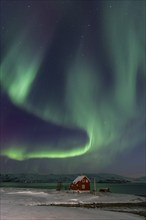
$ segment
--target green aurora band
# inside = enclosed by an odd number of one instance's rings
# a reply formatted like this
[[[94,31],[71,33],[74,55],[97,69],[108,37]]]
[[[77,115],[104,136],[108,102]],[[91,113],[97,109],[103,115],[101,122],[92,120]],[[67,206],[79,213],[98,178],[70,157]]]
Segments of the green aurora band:
[[[93,154],[96,152],[98,159],[98,153],[103,148],[110,146],[109,150],[113,156],[118,152],[133,146],[144,138],[144,134],[141,134],[141,137],[133,137],[132,141],[127,138],[121,141],[121,132],[128,120],[135,119],[144,114],[144,95],[139,105],[137,105],[136,94],[136,84],[138,69],[141,68],[141,76],[145,81],[145,56],[144,51],[145,39],[144,2],[140,0],[140,3],[136,2],[132,7],[132,1],[114,1],[114,5],[111,11],[103,4],[103,18],[102,22],[103,30],[103,51],[107,54],[114,78],[115,84],[110,91],[105,93],[102,84],[102,69],[100,64],[100,60],[97,60],[97,66],[92,65],[86,60],[79,55],[82,53],[83,48],[80,46],[77,52],[75,61],[66,70],[66,90],[65,101],[66,111],[64,115],[62,106],[58,107],[56,102],[46,102],[47,99],[42,101],[41,105],[35,105],[30,101],[31,89],[32,85],[38,74],[45,52],[35,54],[30,52],[31,45],[30,41],[27,48],[25,47],[26,43],[23,37],[17,39],[12,45],[3,60],[1,66],[1,73],[0,78],[2,89],[6,92],[13,103],[29,112],[30,112],[46,121],[51,121],[60,125],[71,127],[77,127],[86,131],[90,140],[85,146],[66,151],[58,151],[46,149],[44,149],[34,152],[27,152],[24,146],[16,147],[10,146],[6,149],[1,151],[1,155],[7,156],[9,158],[17,160],[22,160],[32,158],[58,158],[75,157],[84,154],[88,152]],[[23,46],[16,44],[21,40]],[[119,147],[116,146],[119,141]],[[141,16],[136,16],[140,13]],[[87,41],[85,39],[81,41]]]
[[[84,148],[73,149],[69,151],[57,150],[59,151],[44,151],[40,150],[33,152],[27,152],[24,147],[23,149],[18,147],[11,147],[7,149],[2,151],[2,155],[12,159],[19,160],[21,160],[33,158],[59,158],[74,157],[79,156],[84,154],[90,149],[92,140],[91,138],[89,142]]]

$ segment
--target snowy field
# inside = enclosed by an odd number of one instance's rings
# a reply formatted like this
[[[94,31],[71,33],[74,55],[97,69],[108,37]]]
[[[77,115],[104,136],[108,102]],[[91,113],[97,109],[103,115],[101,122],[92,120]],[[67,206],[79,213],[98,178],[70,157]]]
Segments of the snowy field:
[[[73,219],[82,220],[128,220],[141,220],[146,218],[131,213],[127,213],[111,211],[102,208],[94,208],[72,207],[64,207],[70,205],[86,204],[90,204],[97,203],[95,204],[120,203],[126,203],[124,204],[131,203],[138,204],[146,201],[145,197],[136,196],[132,195],[116,194],[110,193],[98,193],[95,195],[88,193],[73,193],[65,191],[60,192],[53,190],[26,189],[12,188],[1,188],[1,220],[75,220]],[[135,208],[136,210],[140,207]]]

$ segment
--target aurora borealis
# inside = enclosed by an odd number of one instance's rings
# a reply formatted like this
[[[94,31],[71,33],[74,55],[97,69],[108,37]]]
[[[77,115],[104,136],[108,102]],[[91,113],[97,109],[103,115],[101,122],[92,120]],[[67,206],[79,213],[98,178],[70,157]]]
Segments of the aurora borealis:
[[[1,0],[1,73],[0,77],[1,89],[1,157],[4,170],[14,172],[26,172],[30,167],[30,172],[86,172],[93,172],[103,170],[118,172],[133,175],[144,174],[145,156],[144,158],[145,146],[145,55],[145,1],[119,1],[78,1],[68,0],[64,1],[58,0],[52,1],[36,0],[17,1]],[[138,169],[131,170],[136,163]],[[122,161],[125,156],[126,161]]]

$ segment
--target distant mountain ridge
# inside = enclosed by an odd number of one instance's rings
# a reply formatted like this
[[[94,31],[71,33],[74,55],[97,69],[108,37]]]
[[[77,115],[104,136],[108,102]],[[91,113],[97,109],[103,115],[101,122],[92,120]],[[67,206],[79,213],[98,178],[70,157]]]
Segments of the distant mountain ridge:
[[[143,177],[135,178],[135,180],[139,182],[143,182],[146,183],[146,176],[141,176]]]
[[[11,182],[30,183],[47,183],[66,182],[72,182],[77,176],[82,175],[80,174],[47,174],[31,174],[21,173],[19,174],[0,174],[0,182]],[[99,183],[126,183],[131,182],[146,183],[146,176],[135,178],[125,177],[120,175],[107,173],[99,173],[95,174],[82,174],[88,176],[88,177],[93,183],[94,179]]]

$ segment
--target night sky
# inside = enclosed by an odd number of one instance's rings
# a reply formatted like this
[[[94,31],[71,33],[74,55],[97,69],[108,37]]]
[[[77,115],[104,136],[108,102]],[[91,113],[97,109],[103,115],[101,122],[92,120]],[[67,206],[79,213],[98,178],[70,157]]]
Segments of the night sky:
[[[120,0],[115,1],[81,0],[30,0],[1,0],[1,37],[1,72],[0,76],[1,94],[0,124],[1,128],[0,136],[1,154],[1,172],[14,173],[18,172],[53,173],[90,173],[107,172],[130,176],[140,176],[145,175],[145,148],[146,140],[145,135],[146,131],[145,102],[146,95],[145,52],[145,1],[141,0],[128,1]]]

